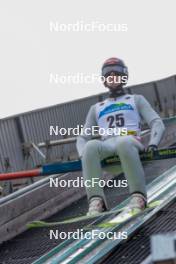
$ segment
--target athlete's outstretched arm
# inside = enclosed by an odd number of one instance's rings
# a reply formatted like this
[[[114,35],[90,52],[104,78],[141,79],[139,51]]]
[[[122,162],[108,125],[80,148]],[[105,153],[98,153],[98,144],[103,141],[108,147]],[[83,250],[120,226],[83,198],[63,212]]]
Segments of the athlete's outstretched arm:
[[[158,146],[162,138],[165,128],[164,124],[161,118],[160,117],[151,106],[147,100],[141,95],[135,95],[135,102],[140,115],[143,119],[149,126],[151,130],[150,140],[148,145],[154,145]]]
[[[83,128],[83,133],[77,137],[77,141],[76,145],[78,153],[79,153],[79,157],[81,157],[83,152],[83,150],[88,140],[90,140],[92,137],[91,132],[89,136],[90,129],[94,126],[97,126],[96,117],[95,105],[92,105],[90,108],[86,118],[86,121]],[[86,130],[87,128],[87,132]]]

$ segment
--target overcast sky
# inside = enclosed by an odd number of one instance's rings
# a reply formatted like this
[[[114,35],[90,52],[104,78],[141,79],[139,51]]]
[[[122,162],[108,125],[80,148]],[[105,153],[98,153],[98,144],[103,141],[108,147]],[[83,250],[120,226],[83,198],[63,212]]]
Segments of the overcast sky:
[[[175,42],[175,26],[176,22],[175,13],[175,1],[171,0],[164,1],[158,0],[135,0],[131,1],[107,0],[89,0],[85,1],[81,0],[70,1],[35,0],[1,0],[0,5],[0,88],[1,93],[0,118],[31,110],[60,103],[106,91],[102,84],[97,81],[91,84],[81,83],[57,83],[51,82],[51,76],[63,76],[81,74],[86,75],[99,74],[103,61],[109,57],[114,56],[124,59],[129,69],[130,76],[129,85],[165,78],[176,73]],[[93,31],[67,31],[63,32],[64,25],[70,24],[85,25],[90,23],[103,24],[106,26],[109,24],[120,25],[117,31],[101,31],[97,29]],[[56,23],[60,26],[58,31],[51,30],[51,23]]]

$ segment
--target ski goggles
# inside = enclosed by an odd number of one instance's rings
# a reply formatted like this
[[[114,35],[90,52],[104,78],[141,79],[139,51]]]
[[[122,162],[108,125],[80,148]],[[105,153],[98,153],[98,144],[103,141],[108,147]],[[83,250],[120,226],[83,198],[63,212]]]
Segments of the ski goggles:
[[[109,76],[111,72],[117,73],[119,75],[128,75],[128,71],[126,67],[119,65],[109,65],[111,66],[107,66],[102,69],[102,76],[107,77]]]

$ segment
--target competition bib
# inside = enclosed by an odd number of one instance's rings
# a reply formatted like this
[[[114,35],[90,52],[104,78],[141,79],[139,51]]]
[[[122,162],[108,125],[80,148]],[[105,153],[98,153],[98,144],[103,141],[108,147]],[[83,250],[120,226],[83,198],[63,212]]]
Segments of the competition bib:
[[[107,136],[116,135],[125,135],[125,130],[126,131],[126,135],[133,135],[139,137],[140,137],[140,131],[141,133],[140,124],[140,117],[137,110],[134,100],[134,95],[125,95],[113,100],[107,99],[103,102],[99,103],[97,103],[96,108],[96,113],[97,123],[99,127],[99,131],[101,131],[100,135],[106,138]],[[103,136],[103,132],[104,130],[104,134]]]

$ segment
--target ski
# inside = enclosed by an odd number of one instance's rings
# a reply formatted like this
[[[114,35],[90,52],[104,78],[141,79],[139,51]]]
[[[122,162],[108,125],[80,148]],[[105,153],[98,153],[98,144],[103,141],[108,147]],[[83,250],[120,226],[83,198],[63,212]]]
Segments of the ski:
[[[67,224],[79,222],[84,221],[91,219],[94,219],[99,217],[102,216],[110,215],[119,213],[126,208],[124,206],[123,208],[112,211],[105,212],[99,213],[93,215],[87,216],[89,215],[81,215],[77,217],[67,219],[62,221],[56,222],[52,222],[38,221],[34,221],[30,223],[27,225],[29,228],[42,227],[49,227],[63,224]]]
[[[144,210],[140,212],[137,211],[139,210],[131,210],[124,212],[121,213],[123,214],[120,214],[112,220],[107,222],[105,222],[95,225],[89,225],[85,228],[87,229],[98,228],[109,228],[114,227],[118,225],[123,223],[124,224],[128,223],[130,220],[137,217],[147,213],[157,206],[151,206],[153,207],[148,207]]]
[[[162,200],[156,200],[156,201],[149,203],[147,207],[143,211],[139,212],[139,211],[134,209],[132,210],[125,210],[121,213],[115,217],[111,220],[107,222],[105,222],[91,226],[92,225],[88,225],[87,228],[88,229],[93,228],[91,227],[98,228],[110,228],[118,225],[123,223],[124,224],[128,223],[131,219],[141,216],[144,214],[146,214],[153,209],[161,204]]]
[[[68,224],[69,224],[97,218],[101,216],[112,215],[114,215],[119,214],[117,215],[117,219],[115,216],[115,222],[111,222],[111,221],[104,223],[96,225],[96,227],[108,227],[113,226],[118,223],[118,224],[123,222],[127,220],[128,218],[133,217],[138,214],[137,213],[135,210],[132,212],[124,215],[123,212],[128,208],[126,207],[122,207],[122,208],[114,210],[108,211],[109,212],[104,212],[89,216],[88,215],[84,215],[72,218],[67,219],[62,221],[54,222],[36,221],[34,221],[28,224],[27,225],[28,228],[50,227],[51,227],[59,225]],[[159,205],[160,205],[161,201],[160,200],[156,200],[156,201],[149,203],[148,206],[142,213],[148,210],[150,210],[154,208]],[[94,227],[91,224],[86,227]],[[120,214],[122,211],[123,216]]]

